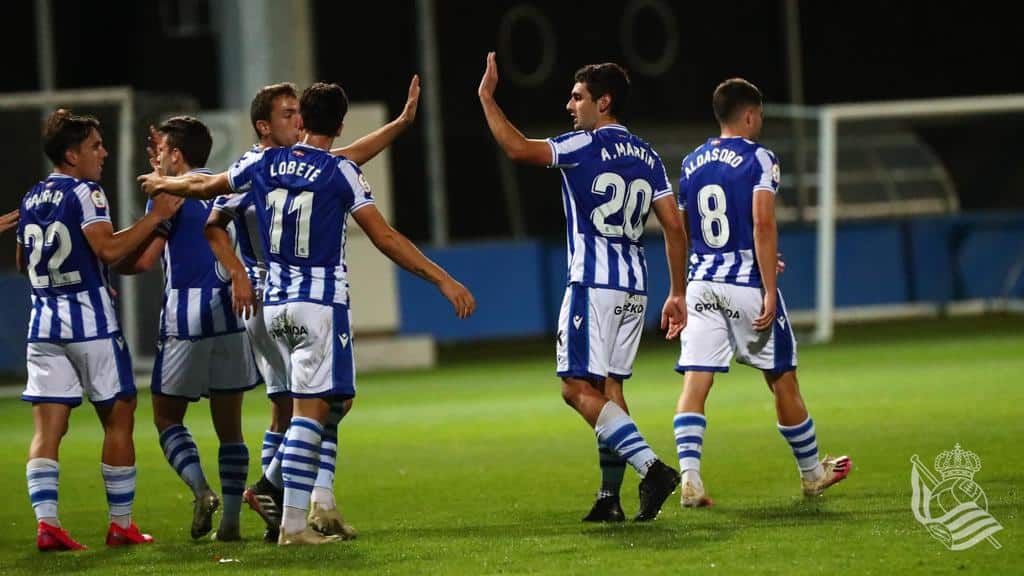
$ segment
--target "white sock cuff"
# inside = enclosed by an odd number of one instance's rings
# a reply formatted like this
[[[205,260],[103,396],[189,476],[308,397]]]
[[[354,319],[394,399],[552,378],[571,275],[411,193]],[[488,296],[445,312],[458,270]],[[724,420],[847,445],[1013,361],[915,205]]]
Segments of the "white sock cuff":
[[[27,471],[46,469],[59,469],[59,465],[58,461],[46,458],[33,458],[28,460],[26,467]]]
[[[631,420],[629,415],[613,401],[608,401],[603,407],[597,419],[595,426],[595,430],[599,432],[603,429],[607,429],[611,427],[616,427],[618,423],[624,419]]]

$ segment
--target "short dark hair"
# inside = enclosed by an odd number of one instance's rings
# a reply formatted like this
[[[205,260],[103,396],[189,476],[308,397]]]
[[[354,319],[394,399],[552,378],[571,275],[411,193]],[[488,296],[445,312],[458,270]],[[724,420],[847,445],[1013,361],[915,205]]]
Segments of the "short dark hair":
[[[164,135],[166,146],[179,149],[186,162],[193,168],[205,167],[212,149],[212,138],[207,126],[197,119],[189,116],[177,116],[167,120],[157,128],[158,132]]]
[[[716,87],[713,97],[713,108],[715,116],[719,123],[723,124],[731,122],[736,119],[737,113],[746,108],[762,106],[763,100],[761,91],[753,84],[743,78],[732,78],[724,81]]]
[[[342,87],[338,84],[318,82],[303,91],[300,101],[300,112],[306,132],[319,135],[333,136],[338,133],[348,109],[348,98]]]
[[[630,89],[630,80],[627,71],[616,63],[603,63],[587,65],[577,70],[574,76],[574,82],[585,83],[594,101],[607,94],[611,96],[611,103],[610,114],[617,119],[623,118],[626,114]]]
[[[260,89],[254,97],[251,103],[250,110],[250,118],[252,126],[258,139],[261,136],[256,126],[258,120],[270,122],[273,108],[273,102],[278,98],[284,96],[298,99],[296,88],[294,84],[289,82],[283,82],[266,86]]]
[[[89,137],[93,129],[98,131],[100,127],[99,121],[94,117],[85,115],[81,116],[72,114],[69,109],[58,109],[49,116],[44,125],[43,135],[44,153],[56,167],[65,163],[65,152],[71,148],[76,148]]]

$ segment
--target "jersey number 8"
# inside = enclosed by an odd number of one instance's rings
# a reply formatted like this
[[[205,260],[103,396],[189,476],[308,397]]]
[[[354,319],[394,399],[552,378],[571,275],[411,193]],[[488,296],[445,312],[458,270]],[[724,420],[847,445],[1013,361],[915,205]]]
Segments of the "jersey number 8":
[[[720,185],[706,185],[698,191],[698,206],[701,218],[701,229],[705,243],[711,248],[720,248],[728,243],[730,235],[729,221],[726,215],[726,196],[725,191]]]

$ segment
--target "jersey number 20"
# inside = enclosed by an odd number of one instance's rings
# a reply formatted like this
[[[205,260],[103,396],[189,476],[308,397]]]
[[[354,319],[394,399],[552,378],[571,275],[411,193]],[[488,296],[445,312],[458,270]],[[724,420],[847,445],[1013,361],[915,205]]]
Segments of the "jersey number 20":
[[[591,220],[598,232],[607,237],[624,237],[637,242],[642,234],[645,216],[649,210],[652,198],[652,188],[646,180],[640,179],[631,180],[628,185],[620,175],[606,171],[595,178],[592,188],[594,194],[605,196],[610,192],[610,198],[591,212]],[[606,219],[624,210],[622,217],[622,224],[609,224]],[[639,202],[641,208],[638,215],[633,219]]]

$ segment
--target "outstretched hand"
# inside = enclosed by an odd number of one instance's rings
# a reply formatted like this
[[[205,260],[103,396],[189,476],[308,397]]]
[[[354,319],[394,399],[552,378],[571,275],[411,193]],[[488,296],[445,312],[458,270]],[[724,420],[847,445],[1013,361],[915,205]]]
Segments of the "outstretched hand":
[[[496,52],[488,52],[486,59],[486,68],[478,89],[478,96],[481,98],[492,98],[496,89],[498,81],[498,73],[496,61]]]
[[[414,75],[409,86],[407,100],[400,116],[400,120],[407,124],[413,123],[417,115],[420,93],[420,79],[418,75]]]

